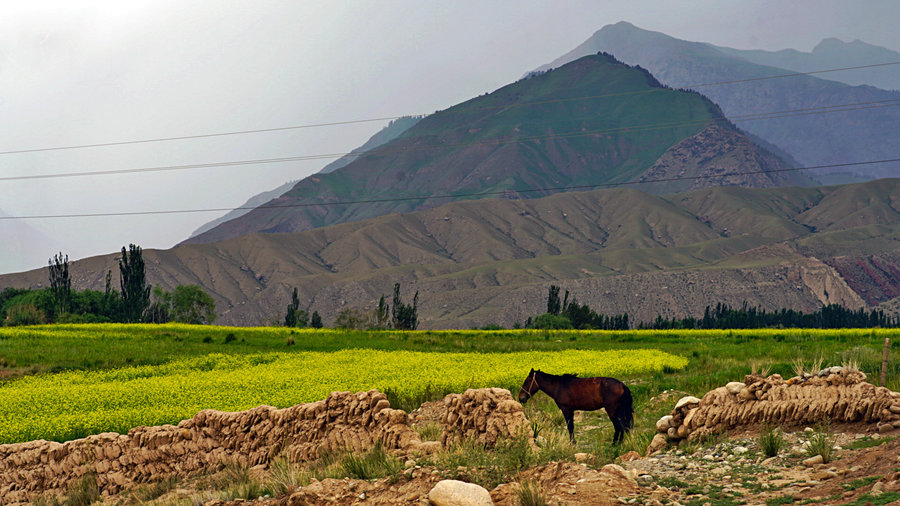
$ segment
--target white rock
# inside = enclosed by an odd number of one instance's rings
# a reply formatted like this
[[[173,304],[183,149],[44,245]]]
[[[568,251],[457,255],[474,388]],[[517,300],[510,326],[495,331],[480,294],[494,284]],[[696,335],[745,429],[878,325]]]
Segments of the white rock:
[[[725,385],[726,390],[731,394],[735,394],[735,395],[739,393],[741,389],[745,387],[745,384],[742,382],[730,382]]]
[[[696,397],[692,396],[685,396],[678,401],[675,406],[675,409],[678,409],[688,404],[700,404],[700,399]]]
[[[748,448],[747,448],[743,446],[735,446],[732,451],[735,455],[741,455],[748,452]]]
[[[656,427],[658,432],[666,432],[670,426],[673,418],[671,415],[666,415],[657,420]]]
[[[814,456],[806,459],[801,462],[806,466],[810,467],[815,465],[822,464],[824,461],[822,455],[816,455]]]
[[[621,477],[629,481],[634,482],[635,480],[635,473],[632,471],[626,471],[623,467],[616,464],[607,464],[601,468],[600,472],[611,474]]]
[[[494,506],[489,492],[481,486],[456,480],[442,480],[435,485],[428,494],[428,498],[431,503],[437,506]]]

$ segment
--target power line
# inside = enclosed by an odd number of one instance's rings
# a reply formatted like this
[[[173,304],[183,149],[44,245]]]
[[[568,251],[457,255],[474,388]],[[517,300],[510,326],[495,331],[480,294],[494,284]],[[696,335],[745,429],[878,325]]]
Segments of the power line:
[[[838,112],[845,112],[900,105],[900,99],[885,100],[777,111],[740,115],[731,117],[719,116],[687,121],[626,126],[604,129],[535,136],[508,138],[510,139],[497,138],[450,144],[432,144],[420,146],[393,148],[379,148],[363,151],[323,154],[303,155],[287,157],[230,161],[150,167],[62,173],[36,174],[0,177],[0,182],[39,179],[128,174],[171,171],[303,161],[354,156],[383,155],[418,150],[438,148],[453,148],[484,144],[500,145],[505,144],[589,136],[626,132],[631,133],[681,127],[700,126],[710,121],[736,122],[788,118],[808,115]]]
[[[419,115],[391,116],[373,118],[306,124],[289,126],[191,135],[108,142],[63,146],[0,151],[0,155],[31,153],[140,144],[171,141],[219,137],[285,131],[381,121],[389,121],[411,116],[428,116],[428,113]],[[715,86],[782,78],[878,67],[900,64],[900,61],[836,68],[804,72],[781,74],[752,78],[706,83],[688,84],[680,88],[693,88]],[[665,88],[653,88],[645,90],[638,90],[597,95],[517,103],[478,108],[478,110],[488,110],[501,108],[516,107],[581,100],[589,100],[603,98],[659,92]]]
[[[578,190],[658,183],[692,180],[713,179],[722,179],[733,176],[781,173],[795,171],[842,167],[898,162],[900,158],[887,159],[789,168],[728,173],[724,174],[662,178],[650,180],[553,187],[513,189],[483,192],[413,196],[331,202],[285,204],[281,205],[266,205],[254,207],[205,208],[201,209],[145,211],[43,215],[19,216],[0,216],[0,220],[102,217],[177,214],[208,212],[226,212],[234,210],[277,209],[378,203],[436,199],[455,199],[519,193]]]

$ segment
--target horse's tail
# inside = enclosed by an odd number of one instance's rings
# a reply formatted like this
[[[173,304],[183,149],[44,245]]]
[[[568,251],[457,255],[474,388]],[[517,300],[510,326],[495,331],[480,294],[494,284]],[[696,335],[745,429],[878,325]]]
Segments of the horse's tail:
[[[615,415],[625,432],[627,432],[631,430],[633,426],[633,417],[634,413],[633,406],[633,401],[631,393],[627,385],[623,385],[624,391],[619,400]]]

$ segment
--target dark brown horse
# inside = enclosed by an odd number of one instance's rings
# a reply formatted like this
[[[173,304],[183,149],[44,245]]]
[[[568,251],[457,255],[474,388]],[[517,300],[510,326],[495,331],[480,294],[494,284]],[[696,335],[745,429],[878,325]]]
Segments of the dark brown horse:
[[[573,374],[555,375],[532,369],[523,384],[518,397],[520,403],[524,404],[539,390],[543,391],[553,399],[564,415],[571,441],[575,443],[573,415],[575,410],[592,411],[604,408],[614,427],[613,443],[618,444],[633,425],[633,405],[631,393],[627,386],[617,379],[605,377],[580,378]]]

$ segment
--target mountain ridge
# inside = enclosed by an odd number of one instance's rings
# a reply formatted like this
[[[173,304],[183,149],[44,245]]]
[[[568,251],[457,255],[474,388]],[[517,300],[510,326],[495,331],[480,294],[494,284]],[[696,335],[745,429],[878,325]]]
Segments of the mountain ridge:
[[[762,77],[784,75],[791,71],[771,66],[761,65],[722,51],[709,44],[678,39],[659,32],[643,30],[625,21],[603,27],[574,49],[550,63],[537,68],[536,72],[545,71],[587,54],[604,51],[627,63],[648,69],[658,80],[671,87],[696,89],[721,107],[727,117],[737,117],[775,111],[797,111],[848,104],[870,104],[860,109],[849,107],[847,111],[809,114],[786,114],[779,118],[738,121],[740,128],[784,150],[803,165],[808,166],[895,158],[893,133],[900,121],[900,110],[893,101],[900,101],[900,92],[877,89],[869,86],[853,86],[818,77],[802,75],[776,79],[758,79]],[[871,179],[900,176],[900,162],[855,169],[857,173]],[[732,83],[713,86],[697,86],[702,83],[721,83]]]
[[[696,93],[666,89],[645,68],[626,66],[609,55],[590,55],[550,72],[524,79],[424,118],[383,147],[366,153],[338,171],[306,177],[280,198],[186,242],[210,242],[257,232],[272,233],[292,232],[369,218],[388,213],[422,210],[447,202],[447,195],[508,192],[511,198],[536,197],[555,192],[557,188],[637,181],[669,148],[704,129],[720,112],[717,106]],[[801,181],[795,176],[773,172],[764,184],[771,187]],[[765,167],[782,168],[783,163],[769,157]],[[720,128],[741,136],[727,120]],[[752,143],[743,143],[739,149],[763,150]],[[761,165],[755,162],[741,169],[748,171],[760,170]],[[737,158],[752,161],[760,157],[749,155]],[[647,129],[640,125],[658,125]],[[657,128],[661,122],[670,126]]]
[[[853,308],[882,304],[900,289],[900,278],[891,281],[858,264],[878,266],[878,273],[900,269],[900,178],[853,185],[756,189],[724,186],[662,196],[624,188],[558,194],[531,200],[487,199],[447,204],[415,213],[389,215],[291,234],[257,234],[209,244],[182,245],[170,250],[144,250],[149,282],[170,290],[177,284],[198,283],[217,300],[221,324],[254,325],[279,322],[294,286],[309,310],[319,311],[328,325],[344,307],[370,308],[399,281],[405,291],[420,291],[420,319],[424,328],[466,328],[494,323],[509,326],[541,311],[549,283],[565,286],[581,301],[606,314],[628,312],[636,321],[649,321],[659,314],[670,316],[702,313],[703,307],[721,300],[737,306],[744,302],[774,310],[787,307],[811,312],[824,303],[841,303]],[[75,261],[70,268],[75,288],[103,289],[107,270],[116,270],[115,254]],[[45,269],[0,277],[0,286],[47,286]]]

